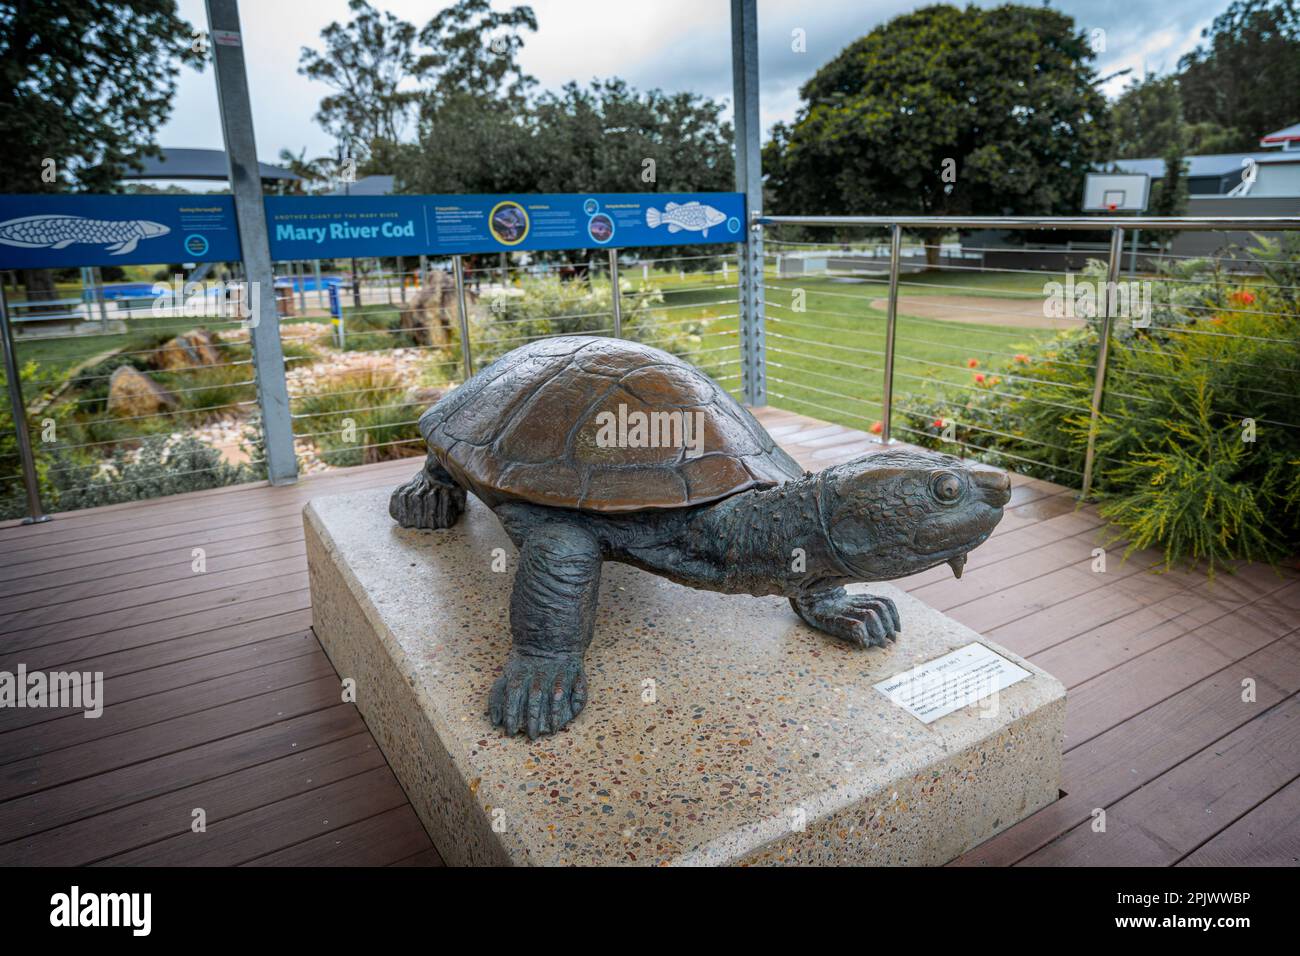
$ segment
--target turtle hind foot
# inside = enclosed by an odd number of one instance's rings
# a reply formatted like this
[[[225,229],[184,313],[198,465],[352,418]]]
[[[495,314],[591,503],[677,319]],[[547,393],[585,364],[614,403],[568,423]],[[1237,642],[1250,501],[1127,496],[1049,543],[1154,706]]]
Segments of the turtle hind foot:
[[[408,482],[395,489],[390,497],[389,508],[390,515],[402,528],[443,529],[452,527],[459,519],[466,507],[466,490],[460,486],[439,466],[430,462]]]

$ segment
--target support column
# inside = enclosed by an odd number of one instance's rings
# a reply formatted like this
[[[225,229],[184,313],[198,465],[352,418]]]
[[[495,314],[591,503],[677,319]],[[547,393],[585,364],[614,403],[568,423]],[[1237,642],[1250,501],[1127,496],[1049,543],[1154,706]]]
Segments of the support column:
[[[735,141],[735,170],[736,190],[745,194],[747,215],[745,241],[739,245],[738,282],[740,314],[740,345],[744,402],[752,406],[766,405],[766,357],[764,323],[763,256],[761,230],[756,221],[761,214],[762,188],[758,86],[759,81],[756,0],[731,0],[731,23]]]
[[[237,0],[206,0],[224,140],[248,293],[257,292],[245,300],[257,310],[246,317],[249,328],[268,479],[274,485],[290,484],[297,480],[297,469],[264,206],[251,113]]]

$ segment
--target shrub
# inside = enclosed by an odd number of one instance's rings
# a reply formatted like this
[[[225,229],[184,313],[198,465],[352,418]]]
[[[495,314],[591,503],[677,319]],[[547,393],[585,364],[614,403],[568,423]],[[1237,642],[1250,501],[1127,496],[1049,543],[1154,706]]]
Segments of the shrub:
[[[563,282],[558,279],[529,280],[522,287],[522,294],[502,297],[499,309],[480,307],[471,331],[476,369],[482,367],[517,347],[539,338],[567,334],[597,333],[612,328],[612,286],[597,283],[594,288],[588,282]],[[656,339],[652,309],[663,301],[662,294],[655,288],[643,285],[635,288],[623,281],[621,304],[623,337],[640,341]],[[456,360],[459,354],[457,345],[447,358]],[[657,346],[671,349],[674,340]]]
[[[1128,538],[1130,548],[1160,547],[1166,567],[1178,561],[1207,564],[1210,574],[1234,558],[1275,560],[1293,552],[1300,539],[1300,343],[1294,286],[1300,275],[1300,242],[1257,246],[1251,253],[1272,261],[1270,275],[1247,284],[1208,272],[1205,265],[1177,267],[1179,283],[1157,280],[1150,328],[1120,324],[1112,341],[1102,414],[1099,419],[1093,489],[1116,537]],[[962,392],[949,388],[940,401],[938,415],[910,415],[908,437],[931,447],[954,450],[945,433],[977,457],[1038,477],[1077,484],[1086,451],[1097,343],[1096,322],[1087,328],[1058,335],[1042,353],[1008,362],[998,374],[1002,382]]]
[[[218,450],[187,434],[172,439],[156,435],[145,438],[138,449],[117,448],[109,459],[91,463],[79,462],[65,450],[56,448],[51,456],[53,506],[60,510],[71,510],[152,498],[256,480],[261,476],[249,465],[234,465],[225,461]]]
[[[349,370],[322,380],[318,387],[300,399],[299,416],[306,424],[304,431],[319,448],[322,460],[331,466],[349,466],[410,456],[421,452],[417,442],[398,443],[420,437],[416,420],[422,408],[406,399],[406,384],[393,371],[377,366],[369,366]]]

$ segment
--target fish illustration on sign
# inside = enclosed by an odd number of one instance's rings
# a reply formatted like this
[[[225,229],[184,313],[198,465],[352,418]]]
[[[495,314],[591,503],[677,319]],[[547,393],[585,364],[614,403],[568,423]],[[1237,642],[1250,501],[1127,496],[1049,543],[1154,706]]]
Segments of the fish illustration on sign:
[[[646,208],[646,225],[652,229],[666,223],[670,234],[684,230],[701,232],[703,237],[707,238],[709,228],[726,221],[726,214],[715,208],[696,201],[683,204],[668,202],[662,211],[654,208]]]
[[[121,255],[133,252],[140,240],[166,235],[170,232],[169,227],[156,222],[138,219],[113,221],[67,215],[51,214],[22,217],[0,222],[0,243],[23,248],[42,248],[63,249],[74,243],[100,245],[113,255]]]

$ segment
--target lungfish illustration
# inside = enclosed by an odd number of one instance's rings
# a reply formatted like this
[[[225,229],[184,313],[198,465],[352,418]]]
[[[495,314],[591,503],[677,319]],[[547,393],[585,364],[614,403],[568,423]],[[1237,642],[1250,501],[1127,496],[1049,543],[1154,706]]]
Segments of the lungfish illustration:
[[[169,234],[170,229],[162,224],[146,220],[103,220],[69,215],[52,214],[23,217],[0,222],[0,243],[23,248],[43,248],[62,249],[75,243],[102,245],[113,255],[121,255],[133,252],[140,240]]]
[[[662,223],[667,223],[670,234],[684,230],[701,232],[706,239],[710,228],[721,223],[727,218],[723,212],[697,201],[693,201],[685,204],[667,203],[662,212],[654,208],[647,208],[646,213],[646,223],[649,228],[656,228]]]

